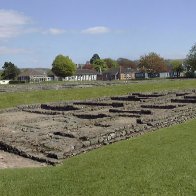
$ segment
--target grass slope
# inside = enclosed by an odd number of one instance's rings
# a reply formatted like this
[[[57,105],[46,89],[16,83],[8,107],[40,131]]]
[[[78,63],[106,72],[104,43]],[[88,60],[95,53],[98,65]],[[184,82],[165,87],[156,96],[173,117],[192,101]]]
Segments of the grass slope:
[[[103,96],[119,95],[126,94],[132,92],[158,91],[175,89],[176,90],[191,88],[196,88],[196,80],[150,80],[148,81],[144,81],[136,83],[128,84],[113,86],[100,87],[86,88],[81,89],[77,88],[73,89],[57,90],[35,91],[28,92],[8,93],[1,93],[0,98],[0,109],[12,107],[23,104],[39,103],[50,102],[62,101],[80,99],[84,99],[95,98]]]
[[[58,196],[65,195],[150,195],[196,195],[196,128],[196,119],[184,124],[175,126],[146,134],[142,136],[113,144],[69,159],[65,160],[63,165],[55,167],[32,169],[22,169],[0,170],[0,195],[28,196],[29,195],[54,195]]]

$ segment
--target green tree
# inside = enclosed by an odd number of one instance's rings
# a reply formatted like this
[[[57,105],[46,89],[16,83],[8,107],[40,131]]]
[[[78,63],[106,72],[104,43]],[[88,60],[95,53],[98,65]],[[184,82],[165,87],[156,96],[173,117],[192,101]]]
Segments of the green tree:
[[[71,76],[75,73],[76,69],[76,65],[73,62],[68,56],[58,55],[55,59],[52,64],[52,71],[56,76],[63,77]]]
[[[100,59],[96,59],[93,64],[93,66],[96,71],[101,73],[102,72],[108,69],[108,68],[104,60]]]
[[[3,71],[1,75],[2,79],[14,80],[18,78],[17,77],[20,73],[20,69],[12,63],[10,62],[5,62],[2,68],[3,68]]]
[[[188,54],[186,59],[187,71],[190,72],[194,73],[196,70],[196,42],[192,47]]]
[[[115,68],[119,66],[118,62],[110,58],[105,58],[104,60],[108,68]]]
[[[153,52],[152,52],[147,55],[141,56],[139,62],[139,66],[140,70],[145,72],[152,73],[158,73],[166,71],[167,69],[166,63],[164,59],[157,54]]]
[[[99,55],[98,54],[94,54],[90,60],[90,64],[93,64],[95,60],[100,59]]]
[[[183,72],[184,68],[183,69],[182,61],[178,60],[175,60],[171,62],[172,68],[173,71],[177,73],[177,77],[179,77],[181,72]]]

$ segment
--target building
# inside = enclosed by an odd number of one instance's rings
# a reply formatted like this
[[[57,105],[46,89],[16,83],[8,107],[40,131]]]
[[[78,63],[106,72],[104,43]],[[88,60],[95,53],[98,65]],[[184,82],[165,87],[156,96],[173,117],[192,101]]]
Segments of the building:
[[[100,79],[105,80],[119,80],[120,76],[120,72],[119,68],[111,68],[107,70],[102,73],[102,78]]]
[[[0,84],[9,84],[10,80],[0,80]]]
[[[122,67],[118,68],[120,69],[120,80],[131,80],[135,79],[135,76],[136,70],[130,67]]]
[[[63,81],[92,81],[97,80],[97,76],[98,74],[95,70],[85,69],[77,69],[75,74],[72,76],[70,76],[63,78]]]
[[[130,80],[135,79],[135,72],[137,71],[129,67],[118,67],[116,68],[112,68],[102,73],[102,76],[103,80]]]
[[[46,73],[43,71],[38,71],[34,69],[26,69],[20,73],[18,77],[19,82],[20,81],[23,81],[33,83],[37,83],[46,81],[50,81],[54,79],[52,77],[48,77]]]
[[[160,75],[160,78],[170,78],[170,73],[168,72],[162,72],[158,75]]]
[[[148,77],[148,73],[142,72],[136,72],[135,75],[135,79],[147,79]]]

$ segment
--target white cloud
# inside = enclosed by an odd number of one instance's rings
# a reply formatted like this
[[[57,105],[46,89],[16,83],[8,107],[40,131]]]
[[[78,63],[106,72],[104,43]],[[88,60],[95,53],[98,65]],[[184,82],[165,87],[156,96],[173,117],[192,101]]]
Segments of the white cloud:
[[[42,32],[45,34],[58,35],[62,34],[66,32],[65,30],[56,28],[50,28],[49,30]]]
[[[93,27],[82,30],[82,33],[87,34],[103,34],[111,32],[109,31],[111,30],[107,27],[101,26],[95,26],[97,27]]]
[[[29,24],[30,23],[30,19],[29,18],[25,16],[21,13],[11,10],[4,10],[0,9],[0,39],[5,39],[17,36],[18,35],[24,33],[25,29],[24,30],[25,25]]]
[[[29,53],[29,51],[25,49],[21,48],[10,48],[2,46],[1,48],[0,46],[0,55],[12,55],[25,54]]]
[[[49,28],[48,30],[44,30],[40,28],[31,27],[30,25],[32,21],[31,20],[30,18],[19,12],[12,10],[8,10],[0,9],[0,41],[2,40],[6,40],[10,38],[15,37],[22,34],[29,33],[40,33],[54,35],[60,35],[66,33],[79,33],[78,31],[74,30],[68,30],[56,28]],[[104,34],[110,32],[110,29],[104,26],[95,26],[97,27],[93,27],[80,31],[80,33],[89,34]]]

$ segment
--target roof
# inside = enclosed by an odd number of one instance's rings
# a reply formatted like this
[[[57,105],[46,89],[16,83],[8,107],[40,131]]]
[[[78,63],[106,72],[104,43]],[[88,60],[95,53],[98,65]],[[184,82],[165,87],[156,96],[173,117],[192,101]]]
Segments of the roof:
[[[103,72],[103,74],[108,74],[115,75],[119,73],[119,68],[111,68]]]
[[[111,68],[103,72],[103,74],[108,74],[115,75],[119,73],[119,72],[124,73],[136,72],[137,70],[130,68],[124,67],[120,66],[122,67],[112,68]]]
[[[20,73],[19,76],[19,77],[22,76],[33,76],[37,75],[46,76],[47,74],[43,71],[44,72],[33,69],[26,69]]]
[[[121,73],[128,73],[133,72],[137,72],[137,70],[130,67],[122,67],[121,65]]]

